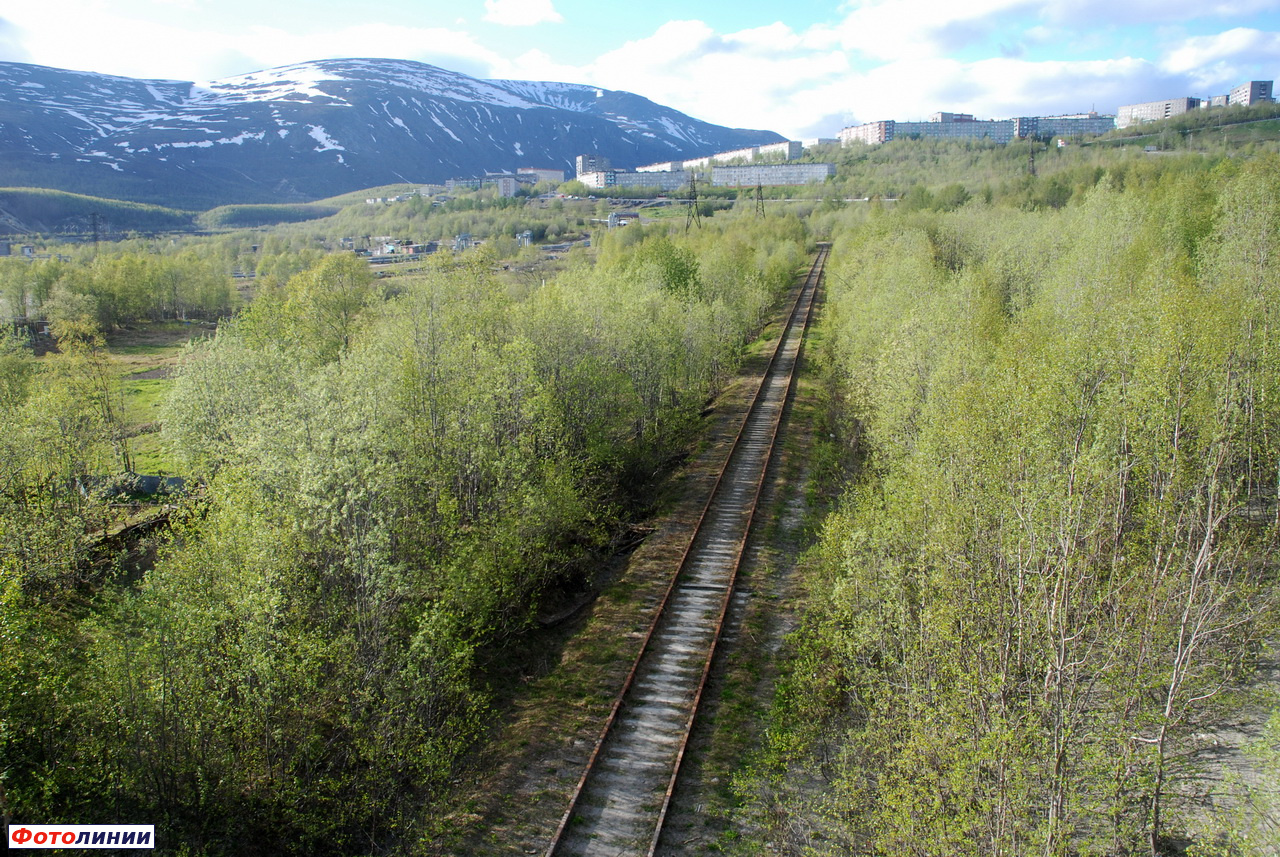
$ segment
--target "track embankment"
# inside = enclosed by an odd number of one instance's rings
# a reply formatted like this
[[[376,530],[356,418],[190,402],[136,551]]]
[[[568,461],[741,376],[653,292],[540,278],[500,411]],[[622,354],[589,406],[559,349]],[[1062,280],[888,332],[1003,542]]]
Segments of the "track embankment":
[[[769,463],[771,459],[828,250],[824,245],[793,304],[786,326],[664,598],[592,752],[574,794],[546,853],[547,857],[567,855],[655,855],[678,779],[681,765],[722,632]]]
[[[427,853],[477,855],[601,853],[646,854],[659,835],[663,805],[670,800],[697,703],[688,696],[704,686],[712,659],[705,625],[724,626],[725,607],[735,602],[731,585],[716,581],[713,566],[741,556],[749,514],[715,498],[758,494],[769,461],[760,454],[761,427],[780,418],[793,371],[778,365],[795,362],[826,252],[824,247],[816,264],[750,350],[742,372],[717,399],[700,449],[672,481],[661,516],[649,522],[655,530],[635,552],[606,574],[602,595],[570,619],[534,634],[526,663],[513,667],[510,695],[497,706],[503,720],[483,756],[458,783],[456,810],[437,820],[426,841]],[[595,761],[607,784],[611,767],[645,769],[650,783],[643,801],[633,807],[637,827],[618,836],[638,844],[635,849],[602,845],[613,836],[583,834],[590,815],[603,813],[611,799],[586,790],[584,773]],[[638,718],[646,713],[677,724],[677,738],[663,737],[641,752],[635,764],[603,760],[604,744],[625,733],[640,735],[649,729]],[[653,692],[647,703],[618,694],[620,686]],[[639,659],[669,664],[671,672],[640,672]],[[657,639],[659,625],[676,630],[667,643]],[[753,476],[734,461],[754,457]],[[723,532],[726,525],[744,530],[735,536]]]

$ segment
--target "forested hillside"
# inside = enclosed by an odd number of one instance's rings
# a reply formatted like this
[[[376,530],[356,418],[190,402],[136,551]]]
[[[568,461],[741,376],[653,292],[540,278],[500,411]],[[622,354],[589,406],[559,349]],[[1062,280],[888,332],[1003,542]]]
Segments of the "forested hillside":
[[[768,853],[877,854],[1168,854],[1197,838],[1199,853],[1275,854],[1275,820],[1204,818],[1198,771],[1215,722],[1240,705],[1256,659],[1277,633],[1277,485],[1280,462],[1280,264],[1280,161],[1272,156],[1213,165],[1202,159],[1154,163],[1101,181],[1064,209],[1033,211],[971,203],[953,212],[885,212],[838,235],[825,323],[831,426],[838,431],[848,478],[810,561],[808,611],[777,708],[769,748],[740,786]]]

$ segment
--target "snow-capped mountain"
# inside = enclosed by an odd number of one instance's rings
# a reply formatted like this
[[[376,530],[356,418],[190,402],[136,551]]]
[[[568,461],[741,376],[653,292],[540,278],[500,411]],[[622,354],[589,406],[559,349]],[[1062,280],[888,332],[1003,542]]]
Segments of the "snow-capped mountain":
[[[0,63],[0,186],[37,186],[162,204],[297,201],[395,182],[434,182],[527,166],[565,169],[571,176],[574,156],[595,151],[621,168],[714,153],[784,139],[773,132],[731,129],[702,122],[633,94],[573,84],[478,79],[422,63],[382,59],[347,59],[310,62],[204,83],[133,79],[15,63]]]

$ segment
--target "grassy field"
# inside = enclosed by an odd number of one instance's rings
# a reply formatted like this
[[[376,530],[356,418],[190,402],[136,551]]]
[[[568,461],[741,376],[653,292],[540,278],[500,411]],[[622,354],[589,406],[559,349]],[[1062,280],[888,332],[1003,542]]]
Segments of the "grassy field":
[[[108,337],[108,349],[119,379],[126,423],[133,434],[130,444],[136,472],[146,474],[175,473],[174,465],[162,443],[158,418],[159,408],[172,382],[170,376],[176,368],[187,342],[213,335],[213,328],[206,325],[162,322],[115,332]]]

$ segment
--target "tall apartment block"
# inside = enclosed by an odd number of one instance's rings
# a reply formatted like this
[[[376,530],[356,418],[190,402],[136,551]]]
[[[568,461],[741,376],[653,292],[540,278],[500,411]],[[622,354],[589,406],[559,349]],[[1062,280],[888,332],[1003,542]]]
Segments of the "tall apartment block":
[[[564,182],[564,171],[559,169],[549,168],[539,168],[521,167],[517,169],[517,175],[531,177],[533,181]]]
[[[1273,101],[1273,81],[1251,81],[1233,88],[1228,97],[1228,104],[1235,105],[1249,106],[1256,103]]]
[[[1193,110],[1234,105],[1249,106],[1257,103],[1273,101],[1273,81],[1251,81],[1235,87],[1227,95],[1217,95],[1204,99],[1189,97],[1121,106],[1117,118],[1117,127],[1123,128],[1135,124],[1169,118]]]
[[[791,163],[789,164],[762,164],[735,166],[715,166],[712,170],[712,185],[723,187],[747,187],[759,185],[775,186],[820,183],[835,175],[836,169],[834,164],[820,163]]]
[[[575,160],[576,174],[579,177],[587,173],[600,172],[611,170],[611,164],[608,158],[598,154],[592,154],[585,154],[577,156]]]
[[[1116,119],[1116,127],[1123,128],[1136,124],[1170,118],[1199,108],[1201,100],[1193,97],[1180,97],[1171,99],[1121,106],[1118,111]]]

